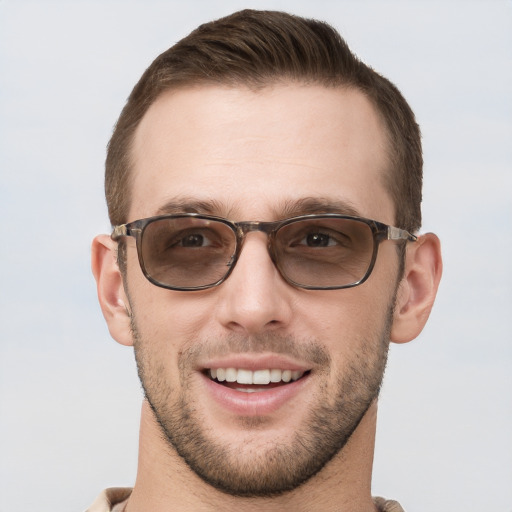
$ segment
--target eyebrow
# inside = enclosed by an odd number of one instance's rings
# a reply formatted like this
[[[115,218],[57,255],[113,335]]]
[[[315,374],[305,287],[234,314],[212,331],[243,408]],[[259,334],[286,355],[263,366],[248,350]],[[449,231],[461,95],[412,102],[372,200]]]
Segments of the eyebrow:
[[[292,217],[302,215],[328,213],[333,213],[354,216],[361,216],[361,213],[357,209],[354,204],[347,200],[317,197],[307,197],[296,200],[289,200],[285,201],[282,208],[279,212],[285,217]]]
[[[317,197],[307,197],[296,200],[289,199],[272,208],[276,220],[285,219],[302,215],[328,213],[334,213],[353,216],[361,216],[361,214],[354,205],[350,201],[338,199]],[[223,203],[212,199],[205,200],[201,200],[185,197],[177,197],[169,200],[156,210],[155,215],[162,215],[184,213],[196,213],[224,217],[229,219],[236,215],[237,207],[233,206],[229,206]],[[240,219],[243,220],[258,220],[256,219]]]
[[[178,198],[172,198],[159,208],[158,208],[155,215],[161,215],[183,213],[193,213],[213,215],[220,215],[220,212],[224,212],[226,209],[221,203],[215,200],[200,200],[184,197],[180,197]]]

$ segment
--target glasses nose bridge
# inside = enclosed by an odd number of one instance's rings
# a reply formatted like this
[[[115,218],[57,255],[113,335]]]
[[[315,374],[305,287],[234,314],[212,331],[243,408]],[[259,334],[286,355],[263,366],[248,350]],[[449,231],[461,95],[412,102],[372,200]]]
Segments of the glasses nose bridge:
[[[247,221],[235,223],[238,241],[237,253],[234,259],[238,260],[244,244],[246,235],[251,232],[261,232],[267,234],[267,247],[270,257],[275,265],[275,257],[273,247],[273,243],[274,233],[281,223],[280,221],[273,222],[261,221]]]
[[[279,222],[253,221],[249,221],[243,222],[236,223],[237,230],[239,235],[241,239],[244,239],[246,235],[250,232],[254,232],[258,231],[267,234],[267,236],[271,235],[272,233],[279,224]]]

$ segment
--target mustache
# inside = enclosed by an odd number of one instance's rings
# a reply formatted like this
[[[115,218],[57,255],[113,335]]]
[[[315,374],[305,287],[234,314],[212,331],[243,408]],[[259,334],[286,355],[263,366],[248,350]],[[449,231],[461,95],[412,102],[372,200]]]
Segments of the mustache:
[[[256,354],[271,353],[286,355],[302,361],[306,361],[321,366],[326,367],[330,365],[331,358],[328,352],[318,341],[309,339],[301,339],[291,336],[268,332],[249,336],[242,334],[232,333],[221,339],[209,339],[195,343],[190,347],[182,352],[179,357],[179,369],[193,366],[198,359],[220,357],[230,354],[241,354],[252,353]]]

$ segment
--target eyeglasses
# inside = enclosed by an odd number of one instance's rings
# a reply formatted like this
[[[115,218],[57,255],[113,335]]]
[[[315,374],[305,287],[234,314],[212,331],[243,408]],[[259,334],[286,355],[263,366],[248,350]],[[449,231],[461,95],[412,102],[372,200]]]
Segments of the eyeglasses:
[[[306,215],[273,222],[232,222],[226,219],[212,216],[191,213],[152,217],[117,226],[113,229],[112,240],[117,241],[124,236],[133,236],[136,240],[138,258],[142,271],[148,280],[157,286],[173,290],[186,291],[202,290],[217,286],[226,280],[233,270],[241,253],[245,238],[249,232],[260,231],[268,234],[268,249],[270,257],[283,278],[293,286],[314,290],[324,290],[354,287],[366,281],[371,273],[375,263],[380,242],[388,240],[416,241],[417,237],[402,229],[386,225],[375,220],[336,214]]]

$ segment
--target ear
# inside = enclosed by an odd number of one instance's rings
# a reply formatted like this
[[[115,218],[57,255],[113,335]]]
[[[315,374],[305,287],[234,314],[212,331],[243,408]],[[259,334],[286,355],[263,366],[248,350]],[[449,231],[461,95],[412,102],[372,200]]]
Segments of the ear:
[[[111,336],[122,345],[133,346],[133,341],[130,323],[129,301],[124,289],[122,276],[117,263],[117,244],[107,235],[99,235],[92,241],[92,269],[97,285],[98,299]]]
[[[391,331],[391,341],[398,343],[404,343],[410,341],[418,336],[422,330],[430,314],[437,292],[442,272],[442,262],[440,246],[440,242],[437,236],[430,232],[418,238],[416,242],[408,245],[406,255],[404,275],[399,286],[394,313],[393,325]]]

